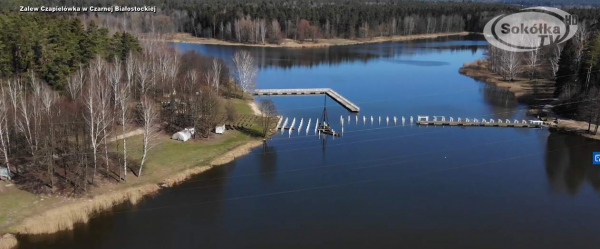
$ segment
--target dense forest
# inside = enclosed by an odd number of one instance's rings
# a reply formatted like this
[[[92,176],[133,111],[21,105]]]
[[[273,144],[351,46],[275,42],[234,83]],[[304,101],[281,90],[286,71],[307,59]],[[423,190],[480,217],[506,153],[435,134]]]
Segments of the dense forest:
[[[591,123],[597,125],[593,133],[596,134],[600,123],[600,30],[598,26],[594,26],[592,30],[588,31],[582,31],[579,36],[566,42],[563,47],[557,64],[556,83],[556,90],[554,95],[567,104],[556,109],[564,115],[579,118]],[[574,113],[572,110],[578,110]]]
[[[116,57],[123,59],[131,51],[140,51],[140,46],[137,39],[132,35],[126,32],[117,32],[110,34],[107,28],[101,27],[92,22],[85,26],[81,20],[64,17],[58,15],[40,14],[27,14],[9,13],[0,15],[0,73],[0,77],[5,77],[19,76],[29,71],[36,71],[38,77],[57,89],[64,87],[66,83],[66,78],[74,72],[81,65],[87,65],[89,61],[98,55],[106,59]]]
[[[251,91],[256,73],[253,57],[236,53],[235,74],[239,87],[232,86],[229,66],[222,61],[192,52],[181,54],[158,36],[142,40],[129,33],[98,26],[93,20],[84,20],[63,14],[18,13],[0,13],[0,156],[3,168],[8,169],[10,180],[23,189],[44,193],[83,193],[98,182],[120,182],[126,180],[128,171],[141,176],[151,149],[159,136],[191,127],[195,130],[194,137],[200,139],[208,138],[217,121],[227,114],[227,120],[236,119],[236,109],[227,104],[224,98],[238,95],[240,91]],[[133,148],[128,144],[126,136],[130,131],[142,133],[135,140]]]
[[[158,32],[162,33],[179,32],[186,32],[198,37],[212,38],[247,43],[278,43],[287,38],[301,41],[325,38],[367,39],[378,36],[408,35],[465,31],[480,32],[487,21],[498,14],[516,11],[523,6],[492,3],[471,2],[467,4],[462,2],[412,1],[356,1],[352,0],[280,1],[258,0],[243,1],[239,0],[152,0],[148,1],[128,0],[111,1],[99,0],[76,1],[70,0],[38,0],[49,5],[95,5],[99,6],[110,5],[154,5],[160,8],[159,13],[129,13],[107,14],[89,13],[77,14],[84,19],[94,20],[113,30],[126,30],[137,33]],[[598,9],[580,8],[570,8],[570,12],[585,20],[600,14]]]

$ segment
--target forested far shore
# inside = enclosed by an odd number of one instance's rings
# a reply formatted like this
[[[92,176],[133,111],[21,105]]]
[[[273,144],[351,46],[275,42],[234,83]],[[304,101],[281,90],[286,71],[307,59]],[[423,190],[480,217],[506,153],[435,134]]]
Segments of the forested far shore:
[[[550,115],[563,121],[555,123],[558,128],[576,132],[585,132],[586,136],[598,139],[598,129],[600,125],[600,28],[599,24],[600,15],[592,19],[584,20],[579,26],[577,32],[573,38],[561,44],[554,44],[527,52],[513,52],[500,49],[490,45],[486,54],[486,61],[466,64],[460,71],[470,76],[505,87],[511,88],[512,92],[516,93],[541,115]],[[582,125],[573,120],[585,121],[586,125]],[[494,77],[493,73],[500,77]],[[548,109],[553,111],[548,113]]]
[[[278,1],[256,0],[247,1],[235,0],[177,0],[173,1],[157,0],[139,2],[135,0],[122,0],[116,3],[99,0],[87,0],[84,5],[106,6],[115,4],[126,5],[150,5],[158,7],[158,13],[69,13],[87,22],[94,21],[112,31],[120,30],[138,34],[145,33],[188,33],[195,37],[214,39],[247,44],[279,44],[288,38],[300,42],[322,39],[371,39],[375,37],[385,37],[443,33],[468,32],[481,32],[486,22],[497,15],[516,12],[524,6],[493,3],[470,2],[466,4],[461,2],[384,1],[375,2],[344,0],[322,1]],[[570,7],[565,10],[583,19],[591,19],[600,15],[600,8]],[[80,6],[82,2],[64,0],[60,4]],[[38,0],[43,3],[56,4],[49,0]]]

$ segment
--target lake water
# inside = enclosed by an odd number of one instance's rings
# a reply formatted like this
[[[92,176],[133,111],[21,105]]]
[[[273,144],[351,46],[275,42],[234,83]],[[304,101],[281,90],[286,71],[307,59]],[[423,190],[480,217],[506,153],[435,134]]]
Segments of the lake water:
[[[600,166],[592,166],[592,151],[600,151],[600,144],[580,137],[551,133],[544,129],[420,127],[408,123],[409,116],[424,115],[469,118],[534,119],[526,116],[526,107],[517,103],[512,94],[458,74],[461,64],[483,57],[486,42],[468,37],[397,43],[386,43],[303,50],[182,44],[173,45],[182,50],[194,50],[207,55],[228,58],[238,49],[249,49],[259,61],[258,88],[293,88],[330,87],[360,107],[359,119],[331,100],[326,100],[330,122],[337,131],[341,131],[340,114],[352,121],[345,124],[343,137],[322,139],[314,134],[315,118],[321,118],[325,96],[272,97],[281,115],[306,122],[312,118],[311,129],[275,135],[266,145],[231,163],[215,168],[173,188],[166,189],[134,206],[124,204],[98,215],[87,224],[79,224],[75,230],[49,235],[20,237],[21,248],[450,248],[598,248],[600,244]],[[408,119],[405,125],[386,124],[385,116]],[[365,125],[362,120],[363,115],[368,117]]]

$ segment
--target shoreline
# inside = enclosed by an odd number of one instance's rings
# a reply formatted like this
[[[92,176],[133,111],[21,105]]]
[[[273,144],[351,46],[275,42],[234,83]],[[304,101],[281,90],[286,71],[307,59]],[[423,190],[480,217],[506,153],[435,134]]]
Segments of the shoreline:
[[[90,192],[84,196],[73,198],[66,198],[67,200],[56,205],[50,206],[44,211],[27,216],[2,229],[4,233],[0,233],[0,249],[8,249],[18,246],[18,241],[15,234],[48,234],[66,230],[72,230],[77,223],[87,223],[96,213],[109,210],[113,207],[122,203],[129,202],[134,205],[144,198],[158,193],[161,189],[172,187],[187,180],[195,175],[202,173],[215,167],[229,163],[237,158],[248,154],[253,149],[263,144],[262,139],[249,138],[250,139],[216,156],[201,164],[184,168],[158,179],[152,179],[116,190],[114,186],[104,191]],[[252,100],[248,100],[247,102],[255,115],[261,115],[258,105]]]
[[[172,34],[170,38],[167,38],[167,42],[182,43],[196,44],[215,45],[236,46],[261,47],[282,48],[325,48],[335,46],[340,46],[377,43],[407,41],[423,39],[428,39],[452,36],[465,36],[470,34],[470,32],[453,32],[449,33],[443,33],[425,34],[401,36],[381,37],[374,37],[370,39],[345,39],[341,38],[321,39],[317,39],[314,41],[305,41],[301,42],[293,39],[285,39],[279,44],[272,44],[268,43],[264,44],[258,44],[242,43],[227,41],[211,38],[204,38],[194,37],[190,34],[186,33],[178,33]]]
[[[550,108],[546,108],[546,105],[552,105],[552,94],[554,91],[554,82],[547,79],[537,79],[534,81],[522,78],[517,78],[512,82],[507,82],[503,80],[501,76],[490,71],[487,66],[487,61],[484,59],[479,59],[475,61],[464,63],[462,67],[459,69],[459,73],[474,79],[509,91],[515,96],[518,102],[525,104],[528,108],[528,113],[532,115],[538,115],[545,121],[556,120],[556,123],[550,127],[551,132],[564,132],[571,133],[592,139],[600,140],[600,134],[587,134],[588,123],[563,117],[553,112]],[[593,130],[596,125],[591,125]]]
[[[264,141],[256,140],[251,140],[211,160],[210,165],[199,165],[171,175],[157,183],[145,183],[140,186],[130,187],[112,192],[96,195],[90,198],[83,197],[73,201],[29,217],[9,228],[10,232],[0,236],[0,249],[8,249],[16,247],[19,243],[14,234],[48,234],[66,230],[72,230],[77,223],[87,223],[96,213],[106,211],[115,206],[127,202],[129,202],[134,205],[144,198],[156,194],[162,189],[172,187],[187,180],[196,175],[211,169],[228,163],[239,157],[249,154],[252,149],[261,145]],[[40,224],[46,224],[41,227]]]
[[[248,104],[251,108],[254,114],[254,115],[258,116],[262,116],[262,112],[261,112],[259,107],[257,103],[253,100],[255,99],[250,99],[252,100],[248,100]]]

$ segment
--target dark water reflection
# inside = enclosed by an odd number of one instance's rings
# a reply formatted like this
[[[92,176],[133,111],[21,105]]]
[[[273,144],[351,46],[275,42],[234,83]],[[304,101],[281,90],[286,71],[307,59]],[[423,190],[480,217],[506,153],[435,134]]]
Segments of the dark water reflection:
[[[455,36],[426,40],[417,42],[397,43],[384,43],[368,44],[353,46],[335,46],[328,48],[300,49],[291,48],[247,47],[239,47],[212,45],[176,44],[182,50],[193,49],[205,55],[214,56],[225,58],[230,58],[236,50],[245,50],[251,52],[258,62],[259,68],[269,67],[292,68],[300,66],[310,67],[322,65],[333,65],[358,61],[365,63],[369,61],[384,58],[390,58],[402,55],[414,57],[423,54],[434,53],[436,50],[441,51],[453,51],[451,52],[470,50],[473,55],[485,47],[486,43],[482,40],[480,36]],[[421,63],[416,60],[415,63]]]
[[[87,224],[78,225],[75,230],[40,236],[20,236],[22,248],[462,248],[597,248],[600,242],[597,232],[600,228],[599,167],[591,165],[592,151],[600,151],[600,146],[593,141],[564,134],[551,134],[544,129],[429,127],[378,124],[378,117],[438,115],[468,118],[527,119],[526,107],[517,103],[511,94],[461,75],[457,72],[462,64],[483,57],[483,41],[464,40],[434,40],[404,43],[388,43],[301,50],[226,47],[177,44],[180,50],[192,49],[206,54],[228,58],[238,49],[250,49],[261,60],[258,88],[291,88],[330,87],[361,107],[359,119],[332,101],[326,102],[330,120],[336,130],[340,130],[340,116],[351,118],[342,137],[321,140],[311,132],[277,134],[264,145],[226,165],[214,168],[174,188],[166,189],[136,205],[124,204],[96,216]],[[273,97],[279,113],[287,117],[315,121],[321,114],[325,97],[321,96]],[[374,124],[362,122],[362,115],[375,117]]]
[[[594,152],[593,147],[587,146],[581,146],[581,144],[595,142],[581,137],[575,137],[556,134],[552,134],[548,138],[546,157],[546,170],[550,184],[552,190],[561,193],[567,193],[571,195],[576,195],[587,185],[593,187],[596,191],[600,191],[600,168],[596,165],[592,165],[581,158],[589,157],[591,161],[590,155]],[[567,151],[559,151],[563,148],[568,148]]]

